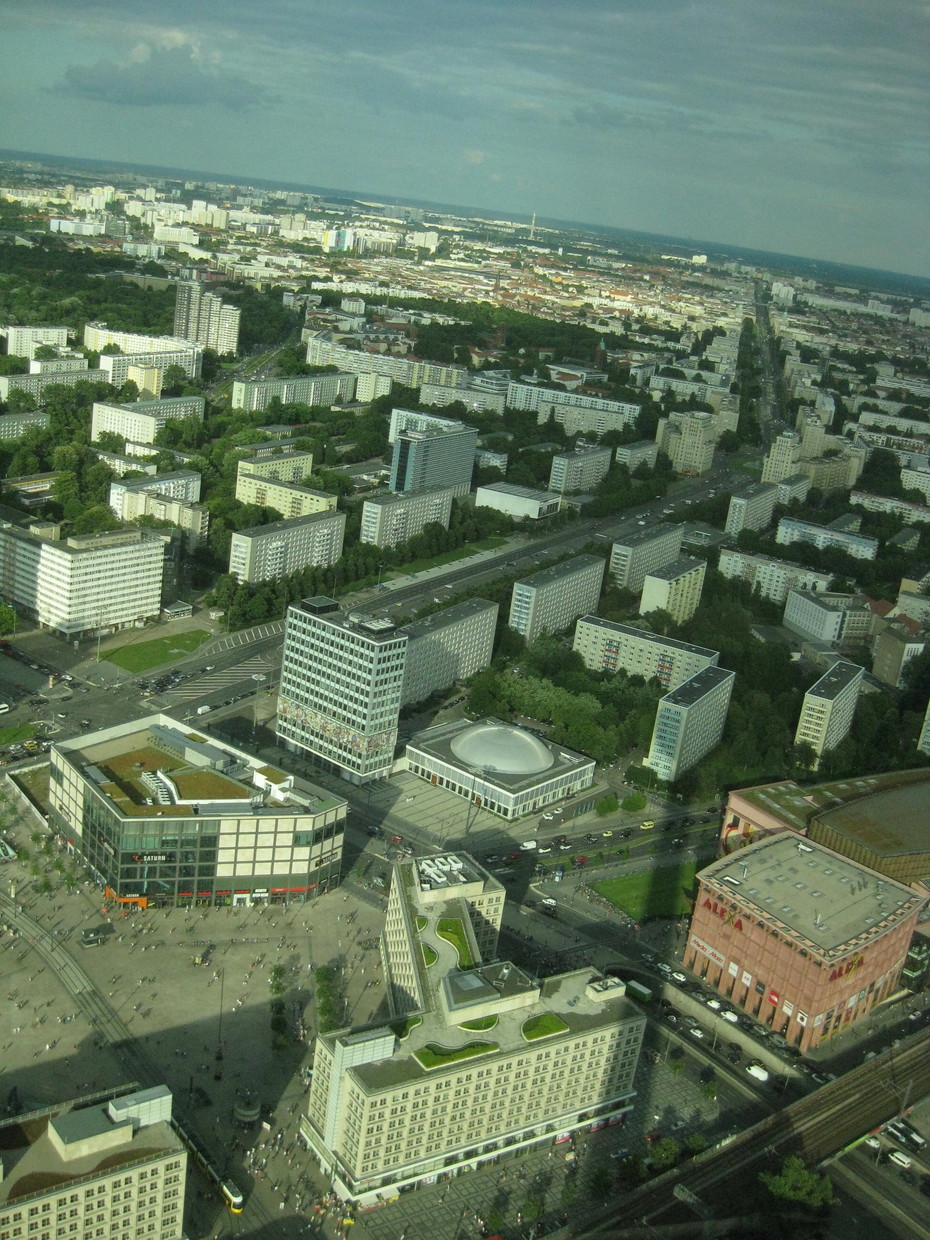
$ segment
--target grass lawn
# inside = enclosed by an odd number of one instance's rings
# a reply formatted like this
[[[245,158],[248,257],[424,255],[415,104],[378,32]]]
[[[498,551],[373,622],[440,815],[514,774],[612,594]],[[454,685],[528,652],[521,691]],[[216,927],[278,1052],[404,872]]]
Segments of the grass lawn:
[[[543,1013],[527,1020],[522,1027],[523,1037],[528,1041],[550,1036],[567,1031],[568,1027],[562,1019],[553,1013]]]
[[[4,728],[0,728],[0,746],[6,746],[27,740],[35,734],[35,729],[33,725],[29,724],[21,724]]]
[[[691,913],[693,903],[692,896],[697,865],[693,860],[644,872],[592,883],[592,889],[637,921],[642,921],[648,918],[677,916]]]
[[[468,1031],[482,1032],[487,1031],[495,1027],[499,1018],[495,1015],[493,1015],[462,1023],[459,1027]]]
[[[471,968],[474,964],[461,920],[456,918],[444,918],[439,920],[437,928],[437,935],[451,943],[457,951],[459,962],[459,967],[463,969]]]
[[[392,571],[395,576],[411,574],[466,558],[480,551],[494,549],[505,544],[508,539],[498,536],[491,536],[484,539],[433,557],[426,557],[408,564],[395,567]]]
[[[148,641],[130,642],[112,651],[105,655],[106,660],[132,673],[140,673],[176,661],[176,656],[189,654],[195,651],[212,636],[207,630],[195,629],[189,631]]]
[[[450,1063],[485,1054],[499,1049],[498,1044],[485,1042],[473,1042],[463,1047],[450,1050],[434,1044],[430,1044],[414,1052],[414,1056],[423,1067],[429,1069],[444,1066]]]
[[[432,947],[425,943],[421,944],[424,960],[426,967],[431,967],[439,957]]]

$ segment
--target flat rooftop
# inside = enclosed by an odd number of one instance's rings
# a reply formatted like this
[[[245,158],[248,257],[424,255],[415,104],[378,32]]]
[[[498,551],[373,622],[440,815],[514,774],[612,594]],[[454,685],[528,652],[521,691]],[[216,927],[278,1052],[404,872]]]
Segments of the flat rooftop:
[[[534,588],[539,588],[587,570],[594,566],[598,565],[603,569],[607,562],[601,557],[593,555],[580,555],[543,569],[517,581],[514,586],[526,586]]]
[[[802,940],[823,956],[839,955],[868,943],[923,906],[926,897],[893,880],[888,879],[812,841],[801,840],[789,834],[771,836],[707,867],[698,875],[701,885],[718,893],[724,899],[747,907],[781,928],[786,937]]]
[[[94,1100],[76,1099],[18,1117],[0,1128],[0,1156],[4,1174],[0,1184],[0,1205],[6,1206],[50,1193],[96,1175],[107,1174],[142,1160],[183,1151],[184,1147],[167,1122],[148,1123],[134,1132],[130,1122],[113,1122],[106,1113],[106,1101],[115,1094],[111,1091]],[[53,1126],[64,1136],[66,1142],[81,1141],[92,1147],[83,1157],[63,1157],[49,1131]],[[121,1128],[125,1131],[121,1141],[117,1134]]]
[[[670,693],[663,697],[662,702],[674,705],[691,706],[701,698],[727,680],[735,677],[735,673],[726,669],[715,666],[710,666],[703,669]]]
[[[673,531],[682,531],[682,526],[669,523],[657,523],[627,534],[622,538],[613,539],[613,546],[623,548],[638,547],[655,540],[669,538]]]
[[[647,573],[647,578],[669,581],[673,581],[692,573],[706,564],[704,560],[695,557],[685,556],[679,556],[666,565],[651,569]]]
[[[808,690],[806,696],[820,698],[826,701],[833,701],[838,697],[853,683],[861,679],[864,669],[850,662],[838,661]]]
[[[839,807],[858,811],[855,803],[873,797],[869,814],[876,819],[882,812],[883,798],[899,790],[908,795],[901,801],[908,806],[908,818],[914,816],[914,830],[926,829],[927,820],[926,807],[930,789],[930,769],[919,768],[907,771],[898,771],[825,782],[803,787],[794,780],[782,781],[736,790],[730,793],[730,799],[737,813],[757,811],[778,816],[790,829],[805,831],[813,819]]]
[[[412,641],[442,629],[459,623],[479,614],[498,611],[498,604],[486,599],[471,598],[402,626],[400,631],[407,633]]]
[[[707,657],[714,657],[719,655],[718,651],[657,634],[634,626],[604,619],[589,613],[579,619],[578,624],[589,624],[618,634],[646,641],[670,649]]]

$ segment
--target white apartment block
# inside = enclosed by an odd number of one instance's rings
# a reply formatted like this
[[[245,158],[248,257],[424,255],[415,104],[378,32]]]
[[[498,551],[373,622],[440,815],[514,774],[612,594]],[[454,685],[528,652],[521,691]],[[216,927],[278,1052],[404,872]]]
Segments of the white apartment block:
[[[594,610],[599,600],[606,562],[599,556],[582,555],[544,569],[514,583],[508,624],[510,628],[521,634],[530,645],[537,637],[564,629],[579,617]]]
[[[794,740],[795,746],[804,743],[810,745],[817,758],[815,769],[824,753],[836,747],[850,731],[864,673],[864,668],[846,661],[838,661],[806,692]]]
[[[154,618],[160,613],[165,540],[154,531],[130,529],[60,538],[60,527],[50,524],[32,526],[27,529],[0,522],[0,595],[28,614],[40,626],[68,639],[77,638],[103,630],[116,630],[130,626],[138,620]]]
[[[63,372],[19,374],[0,376],[0,399],[8,401],[12,392],[20,392],[33,396],[37,403],[41,403],[46,388],[54,385],[72,387],[80,383],[109,382],[108,373],[101,369],[85,369]]]
[[[901,469],[901,482],[905,490],[911,490],[920,492],[926,501],[930,504],[930,469],[920,468],[905,468]]]
[[[708,472],[712,465],[718,430],[717,417],[706,411],[674,412],[667,418],[660,418],[656,434],[657,446],[670,457],[673,467],[679,474],[695,476]]]
[[[57,356],[53,358],[36,358],[31,360],[29,364],[29,374],[42,374],[65,373],[76,371],[86,371],[88,367],[88,359],[83,355],[77,356]]]
[[[662,609],[671,615],[676,624],[683,624],[694,615],[700,603],[706,568],[706,561],[686,556],[680,556],[670,563],[647,573],[644,580],[639,610],[639,614],[644,615],[657,609]]]
[[[787,506],[796,500],[802,503],[806,499],[812,484],[810,479],[805,473],[793,474],[777,483],[777,504]]]
[[[587,668],[594,671],[623,671],[628,675],[642,676],[647,681],[656,679],[668,690],[673,690],[708,666],[717,666],[720,652],[659,635],[639,628],[588,615],[577,621],[572,649],[580,654]]]
[[[100,1236],[112,1240],[180,1240],[183,1233],[187,1151],[171,1124],[172,1096],[164,1085],[132,1092],[109,1089],[31,1111],[27,1122],[19,1115],[0,1128],[4,1173],[0,1185],[0,1236],[28,1240],[91,1240]]]
[[[794,431],[782,431],[773,441],[770,449],[764,461],[761,477],[762,483],[778,483],[798,472],[801,450],[801,437]]]
[[[641,592],[647,574],[673,561],[680,555],[683,535],[683,526],[664,523],[637,531],[613,543],[609,564],[609,572],[617,586],[635,593]]]
[[[574,493],[593,490],[609,470],[613,454],[612,448],[588,448],[569,453],[556,454],[552,460],[548,485],[549,492]]]
[[[778,499],[778,487],[773,483],[760,482],[754,483],[731,495],[725,529],[728,535],[735,537],[744,529],[755,531],[763,529],[771,522]]]
[[[650,440],[642,440],[627,444],[618,445],[615,451],[615,460],[618,465],[624,465],[631,473],[643,463],[649,469],[655,468],[659,449],[657,442]]]
[[[334,511],[324,511],[292,519],[279,521],[232,533],[229,558],[229,572],[241,582],[276,580],[310,566],[332,565],[342,556],[346,514]]]
[[[311,365],[335,365],[339,371],[357,375],[373,375],[386,376],[408,387],[418,387],[425,382],[453,389],[467,386],[470,372],[463,367],[445,366],[434,363],[397,357],[391,355],[354,349],[334,343],[324,335],[311,338],[307,343],[306,362]]]
[[[210,515],[209,510],[198,502],[200,490],[200,474],[163,475],[110,483],[109,506],[122,521],[131,522],[144,515],[170,522],[188,534],[193,545],[208,535]],[[192,493],[196,495],[196,499],[186,498]]]
[[[201,475],[195,471],[178,471],[173,473],[152,475],[145,477],[110,483],[109,503],[116,516],[122,520],[131,520],[126,514],[127,494],[136,491],[144,491],[192,503],[199,502],[201,493]]]
[[[778,603],[784,603],[790,589],[799,589],[810,592],[825,591],[829,588],[832,576],[804,566],[779,560],[763,555],[721,548],[717,570],[727,579],[744,581],[763,597]]]
[[[846,646],[867,639],[873,624],[873,614],[860,596],[821,592],[816,593],[794,588],[788,591],[783,619],[784,626],[803,638],[832,645]]]
[[[46,429],[50,422],[50,415],[45,411],[37,410],[31,412],[0,414],[0,442],[7,442],[21,438],[28,431],[32,429]]]
[[[343,404],[354,400],[356,395],[357,376],[350,374],[338,374],[329,373],[233,382],[231,408],[252,411],[260,411],[267,408],[272,399],[278,399],[282,404],[301,403],[310,406],[330,406],[337,403]]]
[[[91,428],[91,440],[96,440],[103,431],[112,432],[133,443],[154,445],[157,433],[171,420],[193,419],[202,422],[204,418],[205,398],[197,396],[183,396],[123,404],[107,402],[94,402],[92,407]]]
[[[22,326],[10,325],[0,330],[0,336],[4,337],[6,344],[5,351],[8,355],[33,359],[38,348],[42,346],[50,346],[54,348],[67,348],[69,328],[49,326]]]
[[[209,347],[221,356],[237,354],[241,313],[239,308],[223,301],[219,295],[210,291],[202,281],[182,281],[177,287],[173,331],[176,336],[193,341],[204,347]],[[165,239],[155,236],[156,241]]]
[[[468,855],[459,853],[406,861],[395,867],[386,914],[382,956],[393,1024],[348,1028],[316,1038],[313,1080],[298,1132],[336,1192],[368,1207],[405,1190],[434,1183],[438,1176],[463,1173],[501,1155],[535,1147],[551,1149],[553,1141],[596,1124],[613,1123],[633,1106],[633,1079],[645,1026],[641,1010],[625,996],[625,983],[587,968],[538,980],[511,962],[499,959],[498,937],[506,890]],[[465,1058],[460,1051],[471,1044],[472,1054]],[[461,945],[451,941],[450,927]]]
[[[246,475],[297,484],[313,472],[313,452],[294,449],[275,441],[265,445],[249,445],[249,455],[241,459],[237,465],[237,483],[239,477]]]
[[[489,507],[518,519],[538,520],[557,513],[561,509],[562,497],[558,494],[499,481],[477,487],[475,494],[475,507]]]
[[[335,511],[337,504],[337,495],[291,484],[240,470],[237,474],[235,498],[243,503],[266,506],[276,509],[286,519],[307,516],[314,513]]]
[[[381,547],[395,547],[420,534],[426,525],[435,522],[448,529],[450,522],[454,487],[435,487],[417,492],[379,495],[363,501],[359,541]]]
[[[642,405],[586,395],[580,392],[557,391],[540,386],[512,381],[507,386],[506,406],[518,410],[530,410],[536,412],[538,425],[542,425],[552,416],[564,429],[567,436],[582,433],[604,434],[610,430],[620,430],[636,424]]]
[[[856,559],[875,559],[878,551],[878,540],[869,536],[837,529],[830,526],[823,526],[789,517],[782,517],[779,522],[775,541],[783,546],[796,542],[808,542],[820,549],[835,547]]]
[[[851,491],[849,499],[850,504],[868,511],[888,513],[900,517],[909,523],[924,524],[930,522],[930,506],[917,502],[859,491]]]
[[[317,596],[287,608],[276,733],[289,749],[306,752],[347,780],[359,784],[388,775],[393,765],[405,673],[407,633],[396,629],[390,621],[341,613],[335,600]]]
[[[160,351],[140,351],[132,353],[101,354],[98,365],[113,386],[120,387],[130,379],[136,371],[156,370],[163,374],[169,367],[176,366],[183,370],[188,378],[196,379],[200,376],[202,365],[202,349],[196,345],[187,345],[176,349]]]
[[[659,704],[648,757],[644,764],[654,770],[659,778],[669,783],[673,782],[714,748],[722,737],[736,673],[712,665],[700,672],[663,698]]]
[[[499,605],[486,599],[472,598],[404,626],[408,640],[402,700],[403,705],[422,701],[435,692],[464,681],[491,663]]]
[[[124,353],[170,352],[190,348],[191,342],[183,338],[142,333],[124,332],[111,329],[104,323],[87,323],[84,328],[83,343],[86,348],[99,352],[108,346],[116,346]]]

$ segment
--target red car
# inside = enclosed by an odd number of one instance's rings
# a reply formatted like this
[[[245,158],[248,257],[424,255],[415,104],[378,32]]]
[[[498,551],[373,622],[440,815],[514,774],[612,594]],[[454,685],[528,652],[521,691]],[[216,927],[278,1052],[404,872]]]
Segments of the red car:
[[[583,866],[588,863],[589,858],[586,856],[579,856],[572,858],[572,864],[576,866]]]
[[[390,837],[390,842],[394,844],[403,844],[403,837],[397,836]]]
[[[654,1130],[646,1134],[645,1139],[648,1144],[654,1144],[661,1140],[661,1134],[659,1130]]]

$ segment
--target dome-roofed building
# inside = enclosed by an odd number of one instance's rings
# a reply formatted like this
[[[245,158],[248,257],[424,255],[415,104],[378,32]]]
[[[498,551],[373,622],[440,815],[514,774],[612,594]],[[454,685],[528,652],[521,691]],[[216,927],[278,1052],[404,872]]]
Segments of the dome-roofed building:
[[[590,786],[593,782],[595,763],[591,758],[548,741],[518,727],[492,718],[481,722],[457,721],[425,730],[412,739],[406,750],[407,768],[419,776],[507,819],[514,819],[537,812]]]

